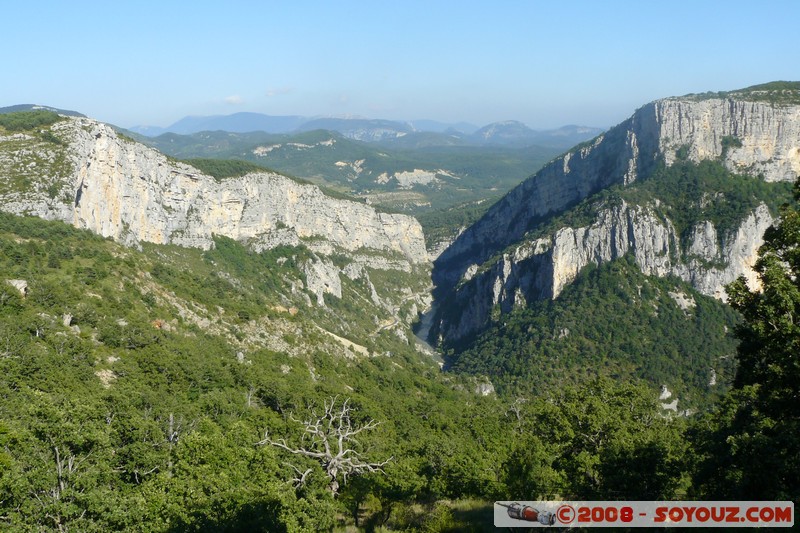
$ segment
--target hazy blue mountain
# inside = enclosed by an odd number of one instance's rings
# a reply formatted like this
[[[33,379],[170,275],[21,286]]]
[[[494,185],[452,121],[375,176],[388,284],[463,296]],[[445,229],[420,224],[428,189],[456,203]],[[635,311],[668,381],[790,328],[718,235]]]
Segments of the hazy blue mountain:
[[[376,142],[381,145],[391,149],[402,150],[410,150],[425,149],[433,147],[440,147],[463,146],[469,145],[478,146],[468,140],[467,136],[460,132],[454,130],[450,130],[446,132],[420,131],[415,131],[401,136],[393,137],[388,137]]]
[[[292,131],[308,120],[306,117],[296,116],[275,116],[249,112],[241,112],[229,115],[205,116],[191,116],[185,117],[165,128],[161,128],[150,126],[136,126],[129,129],[134,132],[149,136],[156,136],[168,132],[183,134],[190,134],[202,131],[227,131],[237,133],[242,133],[256,131],[263,131],[271,133],[284,133]]]
[[[596,128],[572,125],[550,130],[535,130],[518,121],[497,122],[480,128],[467,122],[448,123],[425,119],[410,121],[358,118],[286,116],[276,116],[247,112],[228,115],[204,116],[187,116],[166,127],[141,125],[130,127],[128,131],[149,137],[157,137],[165,133],[189,135],[205,131],[222,131],[236,133],[258,132],[279,133],[306,132],[316,130],[335,131],[347,138],[367,142],[387,143],[392,147],[400,149],[416,149],[430,146],[479,145],[494,145],[514,147],[521,147],[539,144],[563,150],[594,137],[603,130]]]
[[[556,129],[536,131],[535,144],[550,146],[573,146],[594,138],[605,130],[601,128],[576,125],[567,125]]]
[[[535,130],[518,121],[509,120],[490,124],[479,129],[469,136],[468,140],[474,143],[509,146],[526,146],[534,144],[556,146],[567,148],[590,139],[600,134],[603,130],[599,128],[570,125],[550,130]]]
[[[417,131],[444,133],[453,132],[468,135],[473,133],[479,129],[479,126],[467,122],[449,123],[441,122],[433,120],[421,119],[410,121],[411,126]]]
[[[140,125],[136,125],[125,129],[125,130],[136,134],[148,137],[156,137],[163,134],[168,133],[168,129],[163,127],[158,126]]]
[[[319,118],[307,122],[298,127],[298,131],[328,130],[338,132],[350,139],[369,142],[380,141],[404,136],[415,130],[407,123],[396,121],[377,119],[343,118]]]
[[[536,132],[521,122],[512,120],[490,123],[473,133],[472,137],[476,140],[494,144],[505,144],[511,141],[517,142],[519,140],[526,139],[535,135]]]

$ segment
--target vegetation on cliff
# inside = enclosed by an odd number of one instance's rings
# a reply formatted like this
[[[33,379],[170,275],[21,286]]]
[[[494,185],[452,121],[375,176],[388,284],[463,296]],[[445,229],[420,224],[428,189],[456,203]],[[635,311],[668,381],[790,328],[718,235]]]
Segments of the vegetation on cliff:
[[[488,375],[499,390],[519,395],[541,394],[553,387],[580,383],[599,375],[625,380],[635,377],[651,383],[654,388],[664,384],[676,392],[682,409],[709,404],[730,382],[736,343],[732,337],[732,331],[739,318],[723,303],[699,293],[678,279],[648,277],[643,275],[632,259],[626,258],[585,268],[573,284],[568,286],[556,300],[537,301],[508,314],[495,313],[491,325],[484,331],[449,348],[446,359],[452,371]],[[709,386],[712,374],[717,376],[715,385]]]
[[[630,256],[600,265],[590,264],[553,302],[532,300],[508,313],[495,308],[488,323],[465,338],[443,342],[448,368],[454,371],[489,376],[499,389],[521,394],[538,393],[562,383],[577,383],[595,375],[642,379],[656,386],[665,385],[677,392],[684,407],[708,406],[730,383],[733,370],[732,357],[736,344],[731,332],[738,319],[736,313],[720,301],[704,296],[677,278],[657,278],[644,275]],[[791,183],[768,183],[756,178],[731,173],[718,161],[691,162],[681,159],[669,167],[658,163],[651,173],[628,186],[618,185],[591,196],[561,215],[541,222],[526,235],[527,242],[552,235],[562,228],[589,227],[597,221],[599,212],[624,203],[647,207],[675,230],[678,240],[669,244],[674,261],[685,260],[696,224],[706,221],[713,223],[720,248],[746,218],[762,203],[777,217],[780,205],[791,198]],[[443,299],[439,315],[454,322],[464,310],[452,299]],[[685,295],[695,305],[684,309],[675,294]]]
[[[23,111],[12,113],[0,114],[0,127],[9,132],[31,131],[48,126],[65,119],[58,114],[52,111],[42,110],[34,111]]]
[[[775,105],[796,105],[800,104],[800,82],[796,81],[776,81],[752,86],[743,89],[731,91],[710,92],[686,95],[686,97],[701,100],[705,100],[713,98],[729,98],[750,101],[763,102]]]

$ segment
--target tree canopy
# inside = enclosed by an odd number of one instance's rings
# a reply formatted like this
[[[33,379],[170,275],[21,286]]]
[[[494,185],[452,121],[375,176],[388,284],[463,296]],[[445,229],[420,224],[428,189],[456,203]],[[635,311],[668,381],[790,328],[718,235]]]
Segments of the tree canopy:
[[[767,231],[754,268],[760,281],[761,288],[749,287],[743,277],[731,284],[728,290],[731,305],[743,315],[744,320],[736,330],[740,341],[738,349],[738,366],[731,394],[700,428],[694,437],[702,454],[696,478],[697,490],[710,496],[772,500],[797,500],[800,495],[800,382],[800,214],[796,205],[800,198],[800,179],[795,187],[795,204],[782,208],[780,223]]]

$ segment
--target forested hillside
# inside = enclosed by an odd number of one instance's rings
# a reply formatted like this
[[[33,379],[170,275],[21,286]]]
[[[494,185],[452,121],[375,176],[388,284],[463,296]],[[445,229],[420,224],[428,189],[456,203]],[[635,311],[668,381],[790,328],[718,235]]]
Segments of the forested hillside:
[[[449,369],[489,376],[498,388],[537,393],[559,384],[579,382],[587,376],[600,374],[622,379],[634,376],[678,392],[683,407],[694,408],[705,405],[730,384],[736,342],[732,335],[738,316],[723,302],[700,293],[678,277],[660,278],[644,274],[631,253],[601,265],[590,264],[554,299],[540,299],[530,290],[528,303],[509,309],[498,304],[492,309],[484,327],[463,338],[443,342]],[[791,183],[769,183],[729,172],[717,161],[694,162],[680,161],[669,167],[658,165],[649,176],[626,187],[619,185],[593,195],[558,217],[544,220],[525,236],[530,243],[557,233],[564,228],[578,228],[598,224],[599,213],[626,205],[647,206],[674,229],[675,241],[669,243],[669,255],[677,261],[698,261],[709,267],[721,266],[696,256],[698,248],[692,245],[698,227],[707,221],[713,225],[715,242],[706,245],[723,247],[746,217],[763,202],[776,216],[780,205],[791,197]],[[443,300],[438,314],[447,321],[470,312],[461,301],[453,297]],[[546,267],[539,267],[545,277],[550,275]]]
[[[14,530],[38,525],[47,529],[171,531],[186,530],[314,531],[348,523],[454,530],[478,529],[490,512],[485,505],[444,504],[443,500],[473,498],[486,502],[512,494],[564,496],[634,494],[639,482],[605,471],[608,457],[623,457],[667,434],[672,438],[659,446],[658,463],[635,467],[642,472],[657,472],[665,481],[652,493],[669,498],[687,485],[679,460],[683,422],[659,415],[653,388],[602,382],[544,390],[539,397],[477,394],[479,380],[445,372],[394,335],[360,329],[362,311],[343,300],[328,310],[305,306],[285,308],[278,295],[296,272],[292,259],[275,265],[275,253],[251,253],[233,241],[220,238],[211,252],[150,245],[140,252],[59,223],[2,214],[0,218],[0,348],[0,483],[3,523]],[[338,496],[334,497],[324,461],[296,455],[269,442],[283,442],[292,450],[314,445],[302,439],[306,422],[323,413],[326,401],[339,413],[347,401],[346,423],[355,429],[375,425],[345,444],[382,471],[338,473]],[[599,447],[556,424],[545,424],[558,433],[548,437],[532,429],[556,417],[569,427],[590,422],[606,429],[611,440]],[[375,333],[366,357],[356,348],[346,349],[322,330],[340,321],[352,322],[352,342],[363,342]],[[567,447],[583,449],[581,462],[555,451]],[[603,411],[587,411],[581,399],[589,397],[603,403]],[[283,250],[281,257],[300,257],[304,250]],[[618,418],[616,402],[624,405],[625,419]]]
[[[707,405],[729,386],[732,377],[736,344],[732,331],[739,320],[736,313],[723,303],[699,293],[679,279],[663,279],[645,276],[629,256],[597,267],[589,267],[555,300],[536,301],[526,308],[507,314],[496,313],[492,325],[486,330],[451,347],[447,357],[448,368],[454,371],[488,375],[498,389],[520,395],[543,394],[551,388],[580,383],[598,374],[621,380],[637,377],[656,386],[664,385],[680,399],[678,407],[682,410]]]
[[[256,268],[271,256],[248,252],[232,241],[219,240],[216,250],[205,252],[150,245],[141,253],[59,223],[1,215],[0,220],[0,265],[5,278],[0,285],[0,485],[3,523],[11,529],[174,531],[190,530],[315,531],[345,524],[448,531],[479,531],[491,519],[487,501],[521,495],[530,498],[665,498],[718,495],[736,488],[736,482],[721,482],[733,472],[713,466],[725,460],[725,438],[742,430],[726,416],[674,418],[658,406],[654,389],[627,379],[620,383],[578,374],[532,395],[510,385],[497,395],[476,395],[477,381],[446,372],[396,343],[393,352],[371,357],[341,355],[320,331],[315,337],[308,309],[283,309],[269,304],[292,264],[266,270]],[[341,478],[335,498],[324,462],[269,444],[284,442],[289,449],[315,448],[302,438],[308,421],[318,420],[327,405],[344,414],[347,427],[366,430],[345,445],[382,470]],[[571,299],[620,298],[620,280],[639,283],[634,267],[624,261],[587,274],[565,298],[560,317],[568,316]],[[733,318],[695,295],[697,307],[685,314],[662,299],[661,316],[693,328],[702,313],[715,312],[723,322]],[[724,411],[759,390],[759,374],[740,372],[742,385],[751,384],[721,405]],[[796,406],[786,405],[774,428],[797,418]],[[798,336],[789,331],[774,341],[790,351]],[[346,307],[336,309],[344,320],[358,315]],[[666,290],[649,280],[642,293]],[[792,498],[793,492],[768,492],[775,497]],[[539,380],[541,373],[522,372],[529,380]],[[738,497],[755,497],[742,486]],[[598,295],[585,292],[594,282]],[[690,461],[702,449],[699,464]],[[783,387],[797,388],[791,379]]]
[[[387,516],[391,503],[474,495],[486,496],[497,489],[496,454],[505,448],[497,400],[472,395],[472,380],[442,379],[435,363],[425,361],[392,334],[383,337],[370,326],[376,356],[352,355],[322,329],[327,319],[314,315],[314,307],[284,308],[278,294],[295,268],[291,260],[275,265],[275,255],[253,253],[225,239],[211,252],[150,245],[142,253],[61,224],[2,215],[0,222],[1,271],[0,302],[2,461],[2,519],[9,527],[42,526],[86,531],[203,529],[316,530],[331,527],[346,510],[342,505],[360,485],[344,484],[341,499],[333,500],[325,473],[315,461],[293,457],[272,446],[258,444],[267,434],[299,443],[304,429],[294,422],[333,398],[339,407],[347,398],[356,426],[373,419],[381,423],[351,445],[370,461],[386,462],[383,473],[370,474],[369,490],[383,499]],[[335,304],[328,320],[352,320],[356,339],[364,343],[370,335],[358,332],[358,312]],[[289,463],[312,470],[302,486],[292,490],[293,470]],[[460,440],[457,456],[449,446]]]

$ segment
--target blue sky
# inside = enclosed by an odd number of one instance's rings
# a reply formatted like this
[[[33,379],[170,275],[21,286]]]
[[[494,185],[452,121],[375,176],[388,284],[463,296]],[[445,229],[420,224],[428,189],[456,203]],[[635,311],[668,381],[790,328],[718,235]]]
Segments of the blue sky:
[[[535,129],[577,124],[607,127],[622,121],[640,106],[656,98],[698,92],[734,89],[774,80],[800,80],[798,32],[800,1],[618,1],[606,0],[584,1],[285,1],[41,1],[7,2],[2,8],[4,50],[0,81],[0,106],[32,102],[70,109],[122,126],[169,124],[184,116],[252,111],[276,115],[348,115],[407,120],[426,118],[450,122],[467,121],[480,126],[498,120],[519,119]]]

